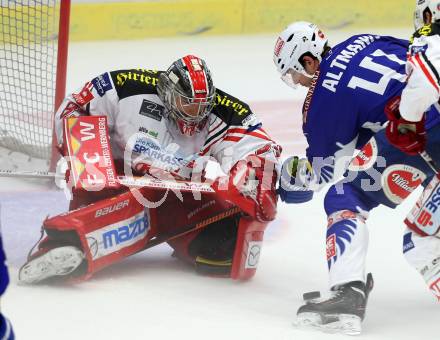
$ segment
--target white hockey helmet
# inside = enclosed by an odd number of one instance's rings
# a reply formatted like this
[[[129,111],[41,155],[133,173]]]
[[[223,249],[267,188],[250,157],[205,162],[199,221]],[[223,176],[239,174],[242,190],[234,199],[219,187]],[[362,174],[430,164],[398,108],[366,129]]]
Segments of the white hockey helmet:
[[[440,0],[416,0],[416,7],[414,13],[414,26],[416,30],[420,29],[423,25],[435,22],[440,20]],[[425,17],[428,12],[431,16],[431,21],[425,23]]]
[[[301,74],[310,77],[304,69],[301,63],[301,58],[308,53],[317,58],[321,63],[323,50],[328,40],[321,30],[316,25],[309,22],[300,21],[291,24],[280,34],[276,42],[274,50],[273,60],[284,82],[290,86],[296,85],[298,79],[294,79],[296,74],[297,78]]]

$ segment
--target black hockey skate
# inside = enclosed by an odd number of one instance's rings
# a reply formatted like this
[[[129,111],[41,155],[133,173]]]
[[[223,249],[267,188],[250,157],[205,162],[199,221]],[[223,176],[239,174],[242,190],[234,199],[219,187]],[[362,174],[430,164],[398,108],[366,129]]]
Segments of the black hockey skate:
[[[360,281],[355,281],[339,286],[331,292],[331,296],[326,299],[316,299],[308,300],[306,304],[300,307],[297,312],[297,319],[294,324],[299,327],[314,328],[327,332],[336,333],[340,332],[349,335],[357,335],[361,333],[361,323],[365,317],[365,313],[368,297],[373,287],[373,276],[369,273],[365,284]]]

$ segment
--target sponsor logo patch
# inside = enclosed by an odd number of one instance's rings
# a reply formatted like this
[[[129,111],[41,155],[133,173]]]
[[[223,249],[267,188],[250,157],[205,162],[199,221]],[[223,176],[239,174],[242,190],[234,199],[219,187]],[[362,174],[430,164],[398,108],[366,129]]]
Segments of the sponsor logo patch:
[[[440,203],[440,185],[437,186],[430,195],[427,200],[423,205],[420,211],[416,217],[415,223],[418,228],[424,232],[429,235],[435,235],[438,231],[440,223],[440,209],[439,211]]]
[[[249,115],[242,120],[242,125],[245,127],[251,127],[259,123],[258,120],[258,119],[255,114],[253,114],[253,113]]]
[[[426,51],[428,47],[428,45],[418,46],[413,46],[415,45],[411,46],[410,51],[411,51],[411,55],[416,55],[414,54],[422,53],[426,52]]]
[[[377,142],[373,137],[359,152],[353,159],[350,163],[348,167],[349,171],[365,171],[373,166],[377,159],[378,151]]]
[[[128,199],[122,202],[119,202],[111,206],[105,207],[97,210],[95,214],[95,218],[107,215],[107,214],[112,213],[116,211],[118,211],[126,207],[128,207],[129,203],[129,201]]]
[[[109,77],[108,73],[105,73],[95,78],[91,81],[93,85],[93,86],[101,98],[105,93],[113,88]]]
[[[139,132],[144,132],[142,133],[148,134],[148,135],[153,137],[156,138],[158,137],[158,132],[150,130],[144,127],[139,127]]]
[[[133,152],[141,155],[142,159],[146,163],[156,165],[161,168],[164,168],[170,170],[175,170],[183,166],[187,166],[188,162],[184,158],[180,157],[173,153],[167,152],[167,150],[163,150],[159,145],[149,138],[138,138],[133,148]],[[143,163],[138,163],[141,165]]]
[[[87,234],[86,237],[90,251],[94,260],[99,258],[119,251],[124,248],[126,248],[146,238],[146,236],[150,227],[148,209],[145,210],[128,219],[109,225]]]
[[[328,228],[327,233],[326,247],[328,267],[330,269],[333,264],[337,262],[338,258],[344,255],[345,251],[352,241],[357,229],[357,223],[356,219],[344,219],[337,222]]]
[[[253,269],[257,268],[261,252],[262,242],[260,241],[253,241],[248,243],[247,255],[245,267],[247,269]]]
[[[412,233],[408,233],[404,235],[403,242],[403,253],[405,253],[414,248],[415,248],[415,246],[412,240]]]
[[[229,97],[229,96],[225,94],[221,95],[218,93],[216,93],[215,105],[218,105],[232,108],[239,116],[241,116],[249,112],[249,111],[244,103],[237,100],[238,99],[233,99]]]
[[[326,248],[327,260],[329,260],[335,256],[336,254],[336,238],[335,234],[333,234],[329,236],[326,241]]]
[[[278,37],[275,47],[274,53],[278,58],[280,53],[280,52],[285,43],[284,40],[279,37]]]
[[[408,165],[401,164],[397,164],[387,167],[382,175],[381,180],[383,190],[387,198],[394,204],[399,204],[406,198],[426,179],[426,175],[418,169]]]
[[[144,99],[141,106],[139,113],[140,114],[147,117],[154,119],[158,121],[161,121],[163,112],[164,111],[164,107],[158,104],[148,100]]]

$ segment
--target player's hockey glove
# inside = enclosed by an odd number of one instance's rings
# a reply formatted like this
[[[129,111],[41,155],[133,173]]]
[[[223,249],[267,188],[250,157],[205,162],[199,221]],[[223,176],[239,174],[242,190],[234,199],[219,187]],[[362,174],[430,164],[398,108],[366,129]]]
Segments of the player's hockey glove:
[[[389,122],[386,128],[386,137],[391,144],[403,152],[409,155],[416,155],[424,150],[426,145],[425,114],[419,122],[414,122],[408,121],[401,117],[399,110],[400,96],[396,96],[390,100],[385,107],[385,113],[389,121]]]
[[[312,173],[312,166],[306,158],[300,158],[296,156],[293,156],[284,161],[281,172],[278,191],[281,200],[287,203],[303,203],[309,201],[313,198],[313,191],[308,189],[308,185],[311,179]]]

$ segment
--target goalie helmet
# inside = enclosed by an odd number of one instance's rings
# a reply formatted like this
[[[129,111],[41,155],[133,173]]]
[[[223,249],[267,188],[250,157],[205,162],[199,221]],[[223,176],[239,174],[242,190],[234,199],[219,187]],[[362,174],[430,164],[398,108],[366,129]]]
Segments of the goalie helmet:
[[[328,40],[320,29],[314,24],[307,22],[300,21],[291,24],[281,33],[276,42],[274,50],[273,60],[284,82],[290,86],[294,85],[298,82],[298,78],[301,74],[310,77],[305,70],[301,63],[302,57],[308,53],[322,62],[321,56]]]
[[[207,118],[213,107],[215,95],[215,88],[213,84],[211,74],[204,60],[192,55],[188,55],[172,63],[166,72],[160,74],[158,84],[158,95],[166,107],[165,118],[169,119],[175,123],[181,133],[188,136],[192,136],[196,132],[200,131],[206,124]]]
[[[440,0],[416,0],[416,8],[414,12],[414,26],[416,30],[420,29],[422,27],[427,24],[438,21],[440,20]]]

